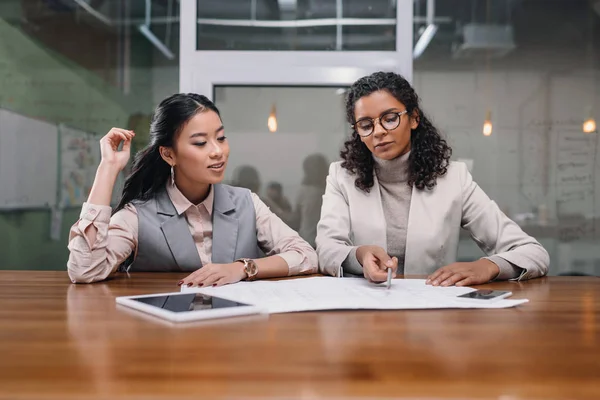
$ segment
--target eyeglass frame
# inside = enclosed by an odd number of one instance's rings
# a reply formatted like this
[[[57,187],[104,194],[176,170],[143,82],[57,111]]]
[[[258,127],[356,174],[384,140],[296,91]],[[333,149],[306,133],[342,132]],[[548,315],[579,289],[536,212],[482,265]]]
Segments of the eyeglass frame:
[[[408,114],[408,110],[403,110],[405,111],[397,112],[390,111],[382,114],[376,118],[362,118],[358,121],[350,125],[353,129],[360,137],[364,138],[368,137],[374,133],[376,124],[375,123],[376,121],[384,130],[388,131],[395,129],[400,125],[402,115]],[[396,127],[389,129],[385,128],[381,122],[382,117],[391,114],[395,114],[399,116],[398,124]],[[362,121],[366,121],[368,120],[374,125],[370,133],[364,136],[360,134],[356,128],[356,124]]]

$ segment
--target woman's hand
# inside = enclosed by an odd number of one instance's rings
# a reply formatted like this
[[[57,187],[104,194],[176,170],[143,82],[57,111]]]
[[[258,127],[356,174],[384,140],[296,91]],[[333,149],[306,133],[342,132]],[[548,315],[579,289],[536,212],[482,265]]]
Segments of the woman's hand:
[[[112,128],[100,141],[100,146],[102,159],[101,163],[108,165],[120,171],[124,169],[130,157],[131,142],[135,134],[133,131],[117,128]],[[122,141],[123,143],[123,147],[119,152],[119,147]]]
[[[246,278],[247,274],[244,270],[244,264],[240,262],[235,262],[228,264],[208,264],[189,275],[178,283],[179,286],[196,286],[200,287],[215,286],[220,286],[238,282]]]
[[[439,269],[429,276],[426,281],[426,284],[434,286],[450,286],[454,285],[459,286],[476,285],[486,283],[497,277],[500,271],[498,266],[494,263],[486,259],[482,259],[472,262],[464,262],[454,263]]]
[[[395,278],[398,267],[398,259],[395,257],[391,258],[384,249],[378,246],[360,246],[356,252],[357,259],[363,267],[364,277],[374,283],[383,282],[387,280],[387,269],[391,267]]]

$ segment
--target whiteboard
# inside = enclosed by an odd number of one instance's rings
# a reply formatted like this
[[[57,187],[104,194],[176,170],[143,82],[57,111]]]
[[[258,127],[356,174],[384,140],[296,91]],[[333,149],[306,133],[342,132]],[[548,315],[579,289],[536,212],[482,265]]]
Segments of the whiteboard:
[[[0,109],[0,209],[19,209],[49,207],[55,206],[57,194],[58,153],[58,130],[56,125],[26,117],[4,109]]]
[[[60,180],[58,189],[59,197],[58,203],[60,208],[79,207],[87,200],[96,176],[97,169],[101,161],[100,142],[102,136],[87,132],[61,124],[59,125],[60,147],[59,159],[60,169]],[[110,204],[114,206],[120,199],[125,179],[124,172],[118,174],[112,194]]]
[[[99,138],[95,135],[63,125],[59,125],[60,143],[60,170],[59,205],[61,208],[76,207],[81,206],[87,199],[95,177],[96,170],[100,161],[100,151]]]

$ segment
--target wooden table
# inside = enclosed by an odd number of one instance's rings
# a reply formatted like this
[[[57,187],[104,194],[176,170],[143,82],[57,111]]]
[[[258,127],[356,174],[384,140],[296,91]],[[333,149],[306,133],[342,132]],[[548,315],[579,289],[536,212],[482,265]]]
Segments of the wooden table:
[[[522,283],[506,282],[490,284],[485,287],[512,290],[515,298],[530,298],[530,303],[512,309],[496,310],[462,310],[311,312],[225,320],[181,326],[150,320],[138,313],[116,307],[114,296],[173,291],[182,274],[139,273],[92,285],[72,285],[64,272],[22,272],[0,271],[0,399],[83,399],[94,398],[181,399],[250,397],[259,398],[398,397],[519,399],[600,398],[600,278],[552,277]]]

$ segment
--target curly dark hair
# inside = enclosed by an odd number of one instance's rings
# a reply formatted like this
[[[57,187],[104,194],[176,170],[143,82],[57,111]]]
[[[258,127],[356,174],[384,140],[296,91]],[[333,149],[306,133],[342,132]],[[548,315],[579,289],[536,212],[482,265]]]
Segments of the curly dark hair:
[[[351,124],[355,124],[354,109],[357,100],[374,92],[383,90],[388,92],[406,107],[407,115],[414,115],[416,110],[418,124],[417,128],[411,131],[411,152],[409,158],[409,175],[408,184],[420,190],[431,189],[435,186],[437,177],[446,175],[452,151],[445,140],[419,107],[419,97],[409,83],[401,75],[391,72],[377,72],[360,79],[353,84],[348,91],[346,98],[346,111],[347,121]],[[351,136],[344,144],[344,148],[340,154],[343,160],[342,167],[356,175],[355,186],[365,192],[369,192],[374,183],[374,157],[362,140],[354,128]]]

